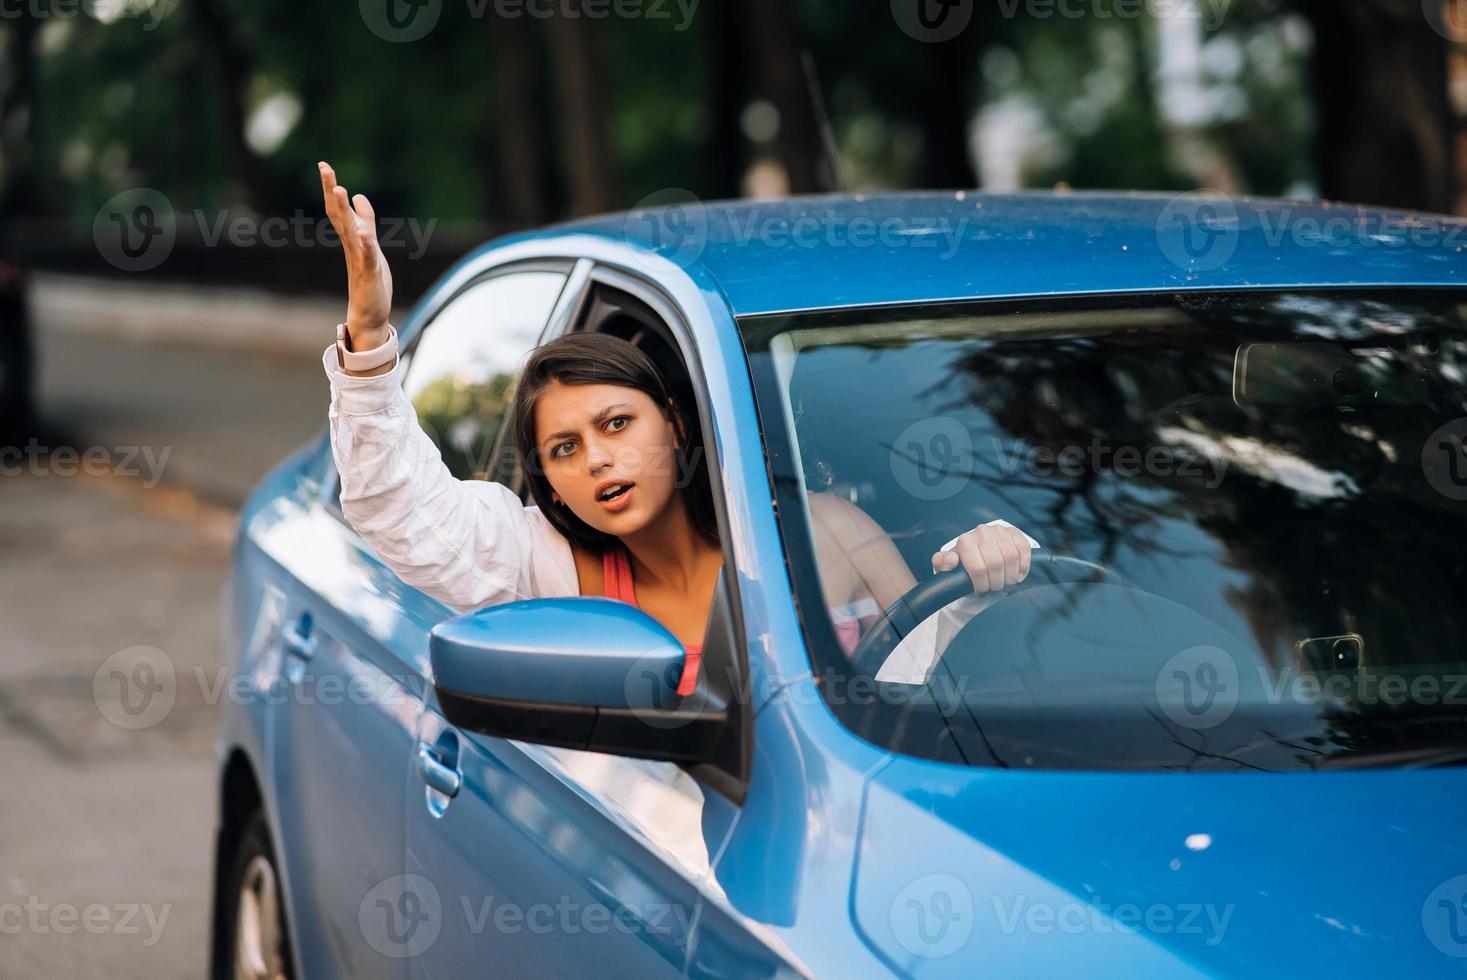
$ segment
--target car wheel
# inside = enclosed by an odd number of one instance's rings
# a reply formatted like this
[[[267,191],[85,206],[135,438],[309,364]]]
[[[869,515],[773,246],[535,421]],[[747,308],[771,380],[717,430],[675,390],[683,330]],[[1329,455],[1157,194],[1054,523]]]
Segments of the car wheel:
[[[294,977],[278,867],[263,812],[258,810],[250,817],[241,836],[224,896],[224,920],[227,930],[223,961],[225,967],[224,976],[236,980],[290,980]]]

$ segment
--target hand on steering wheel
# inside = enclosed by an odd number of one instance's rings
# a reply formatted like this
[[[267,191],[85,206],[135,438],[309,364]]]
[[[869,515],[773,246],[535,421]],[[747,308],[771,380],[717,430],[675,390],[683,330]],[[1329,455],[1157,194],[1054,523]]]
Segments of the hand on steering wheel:
[[[939,575],[935,578],[918,584],[889,606],[852,651],[850,658],[852,672],[857,675],[874,677],[898,644],[924,620],[948,605],[975,592],[975,579],[967,566]],[[1043,551],[1032,555],[1029,568],[1044,570],[1045,574],[1031,578],[1025,575],[1026,581],[1007,587],[1008,594],[1061,581],[1080,581],[1100,578],[1126,582],[1118,573],[1100,564],[1075,557]]]
[[[979,595],[992,591],[1001,591],[1022,581],[1027,577],[1031,564],[1031,539],[1013,526],[1004,523],[980,525],[960,535],[952,544],[952,550],[940,550],[932,556],[933,572],[949,571],[962,566],[971,580],[974,593]]]

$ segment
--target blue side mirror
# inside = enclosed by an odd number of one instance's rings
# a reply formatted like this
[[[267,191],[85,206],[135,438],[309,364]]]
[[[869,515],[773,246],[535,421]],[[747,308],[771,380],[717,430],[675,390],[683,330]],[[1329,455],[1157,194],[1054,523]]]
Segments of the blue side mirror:
[[[649,615],[625,602],[599,597],[554,597],[497,605],[439,623],[430,633],[430,652],[438,703],[447,722],[469,731],[526,741],[635,756],[697,763],[721,760],[730,750],[721,746],[736,697],[728,679],[706,655],[696,691],[684,698],[675,693],[686,655],[678,639]]]

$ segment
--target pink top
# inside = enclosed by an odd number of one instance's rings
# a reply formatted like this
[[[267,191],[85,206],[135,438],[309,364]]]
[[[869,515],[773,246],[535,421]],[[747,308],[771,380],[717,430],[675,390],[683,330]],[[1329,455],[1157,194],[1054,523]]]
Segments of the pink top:
[[[639,608],[636,598],[631,565],[629,555],[623,546],[607,551],[603,557],[603,569],[605,582],[604,593],[606,597],[621,600]],[[686,658],[677,689],[677,695],[687,696],[693,693],[702,656],[702,644],[685,645]]]

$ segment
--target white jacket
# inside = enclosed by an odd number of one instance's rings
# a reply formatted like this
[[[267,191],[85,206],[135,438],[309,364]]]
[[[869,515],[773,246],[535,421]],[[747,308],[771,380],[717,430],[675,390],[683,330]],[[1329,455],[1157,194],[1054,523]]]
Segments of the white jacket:
[[[349,376],[338,364],[334,344],[323,352],[323,365],[331,385],[330,440],[341,483],[341,508],[349,523],[406,583],[462,612],[525,598],[580,595],[579,579],[569,541],[549,523],[538,506],[527,506],[503,483],[479,480],[460,481],[450,473],[403,390],[401,360],[386,374],[368,377]]]
[[[389,373],[370,377],[349,376],[338,366],[335,345],[325,349],[322,362],[331,386],[330,439],[341,482],[341,506],[347,521],[405,582],[451,606],[466,611],[516,599],[580,594],[579,581],[569,543],[546,519],[537,506],[527,507],[505,484],[483,481],[453,478],[402,389],[400,360]],[[701,825],[704,797],[698,784],[675,764],[516,742],[522,750],[565,777],[578,791],[709,890],[721,891],[712,875]]]

